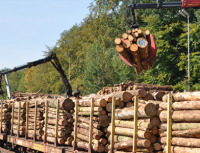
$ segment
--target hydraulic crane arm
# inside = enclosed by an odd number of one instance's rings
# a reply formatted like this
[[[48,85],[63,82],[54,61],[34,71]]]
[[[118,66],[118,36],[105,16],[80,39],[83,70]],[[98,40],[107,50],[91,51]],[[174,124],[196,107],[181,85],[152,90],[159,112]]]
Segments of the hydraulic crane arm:
[[[132,19],[131,28],[138,28],[138,25],[136,24],[135,13],[135,9],[152,9],[169,8],[200,8],[200,1],[198,0],[184,0],[168,2],[164,2],[163,0],[156,0],[156,3],[145,3],[139,4],[141,3],[136,3],[136,0],[133,0],[131,5],[127,8],[131,13]]]
[[[68,80],[60,63],[55,53],[50,54],[52,55],[46,57],[42,59],[37,60],[32,62],[28,62],[27,64],[17,67],[14,68],[10,70],[6,71],[0,73],[0,95],[4,96],[3,95],[4,93],[2,89],[2,76],[6,75],[13,72],[27,68],[31,68],[31,67],[39,65],[44,63],[51,62],[52,64],[56,69],[59,73],[65,86],[65,89],[66,97],[68,97],[72,96],[72,89],[70,84]]]

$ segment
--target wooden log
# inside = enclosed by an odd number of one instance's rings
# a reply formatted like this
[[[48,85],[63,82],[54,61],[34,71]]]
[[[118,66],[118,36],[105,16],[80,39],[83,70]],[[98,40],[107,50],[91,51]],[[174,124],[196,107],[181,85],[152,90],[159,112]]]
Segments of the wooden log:
[[[115,134],[120,135],[128,136],[132,136],[133,134],[133,129],[128,128],[116,127],[115,128]],[[150,131],[146,130],[147,131],[138,130],[138,134],[137,132],[139,138],[143,138],[147,139],[151,137],[151,135]],[[111,126],[108,127],[108,132],[111,132]]]
[[[142,38],[138,38],[137,40],[137,44],[139,49],[139,53],[142,60],[144,60],[148,58],[148,41],[144,38],[140,37]]]
[[[128,34],[127,33],[123,33],[122,38],[124,39],[128,39]]]
[[[78,121],[82,123],[87,123],[89,126],[90,121],[89,123],[89,118],[83,117],[78,117]],[[93,127],[98,129],[102,126],[101,125],[95,122],[93,122]]]
[[[120,38],[115,38],[115,43],[116,45],[120,45],[122,43]]]
[[[153,146],[154,150],[158,151],[162,149],[162,147],[160,143],[154,143]]]
[[[133,121],[118,120],[115,120],[115,126],[119,127],[132,128],[133,128],[133,124],[134,126]],[[151,120],[138,120],[138,127],[149,128],[149,129],[153,128],[153,126],[150,121]]]
[[[77,147],[85,150],[88,150],[89,143],[81,141],[77,141]],[[103,145],[98,145],[94,144],[93,146],[93,150],[97,152],[101,152],[99,153],[104,152],[104,148],[105,149]]]
[[[174,111],[172,115],[172,120],[175,122],[200,122],[200,110],[182,110],[180,111]],[[162,111],[159,116],[161,121],[164,122],[168,121],[167,120],[167,111]]]
[[[95,100],[94,105],[94,107],[106,107],[107,103],[107,101],[106,100],[102,98],[103,99],[99,99]],[[79,106],[85,107],[89,107],[90,105],[90,100],[79,100]]]
[[[79,107],[78,110],[80,112],[90,112],[90,109],[92,108],[88,107]],[[94,107],[94,111],[96,112],[100,112],[104,110],[103,109],[102,107]]]
[[[59,108],[62,108],[68,111],[71,110],[75,109],[74,108],[74,104],[72,100],[68,98],[64,98],[66,99],[59,99],[60,103],[59,101]],[[51,107],[56,108],[57,104],[57,102],[58,100],[49,99],[47,100],[48,102],[49,107]]]
[[[156,92],[152,93],[152,94],[155,100],[160,101],[162,101],[162,97],[166,94],[163,92]]]
[[[189,147],[184,147],[176,146],[172,146],[171,151],[171,153],[199,153],[200,152],[200,148],[195,148],[191,147],[193,148]],[[163,152],[166,153],[166,147],[165,147]]]
[[[193,129],[184,130],[176,131],[172,131],[172,136],[179,137],[185,137],[196,138],[200,138],[200,128],[197,128]],[[166,136],[166,131],[163,133],[160,134],[164,137]]]
[[[180,92],[173,94],[173,99],[175,102],[184,101],[200,101],[200,92],[198,91],[194,92]],[[166,102],[167,102],[167,95],[163,96],[163,101]]]
[[[147,93],[144,98],[145,101],[154,100],[154,98],[152,94],[148,93]]]
[[[100,115],[98,118],[99,123],[98,121],[98,123],[103,127],[107,127],[111,121],[111,118],[106,115]]]
[[[129,92],[134,96],[145,97],[146,93],[147,94],[146,90],[140,89],[136,90],[127,91]]]
[[[78,115],[81,116],[90,116],[90,112],[78,112]],[[97,116],[101,115],[101,112],[93,112],[95,113],[92,115]]]
[[[63,145],[65,143],[65,139],[63,138],[57,138],[57,143],[61,145]],[[55,137],[53,137],[47,136],[47,141],[53,143],[55,142]],[[44,140],[44,136],[42,136],[43,141]]]
[[[136,40],[134,36],[133,35],[129,35],[128,38],[129,41],[132,42],[136,42]]]
[[[116,149],[120,149],[118,150],[126,148],[133,147],[133,140],[127,140],[129,141],[118,142],[120,143],[115,143],[114,148]],[[138,140],[137,143],[137,147],[150,147],[151,146],[151,142],[148,140]]]
[[[151,52],[151,45],[150,32],[149,30],[146,30],[145,33],[146,38],[148,42],[148,53],[150,56]]]
[[[85,123],[82,123],[78,125],[78,127],[88,130],[89,130],[89,125]],[[93,133],[97,134],[97,135],[101,136],[105,133],[93,127]]]
[[[138,117],[152,117],[157,115],[156,105],[155,105],[151,103],[147,103],[149,104],[141,105],[139,106],[138,111]],[[134,111],[133,107],[128,107],[130,108],[119,109],[121,110],[116,110],[115,117],[116,115],[116,119],[130,119],[134,117]]]
[[[135,44],[133,44],[130,46],[130,50],[133,57],[133,61],[135,62],[137,66],[136,69],[138,74],[140,74],[142,72],[142,68],[141,64],[140,55],[138,50],[138,46]]]
[[[77,134],[77,138],[81,139],[83,141],[89,142],[89,137],[79,133]],[[95,139],[94,140],[93,138],[92,143],[97,145],[100,144],[100,141],[99,141]],[[74,132],[72,132],[72,136],[74,136]]]
[[[132,59],[132,57],[130,53],[126,50],[125,49],[122,45],[117,45],[116,48],[117,52],[122,56],[128,61],[131,63],[133,62]]]
[[[68,122],[67,120],[59,120],[58,123],[58,125],[61,125],[66,126]],[[48,119],[47,122],[49,124],[56,124],[56,119]]]
[[[89,131],[87,129],[81,128],[78,127],[77,129],[78,133],[80,133],[81,134],[89,137]],[[92,135],[94,139],[99,140],[100,138],[100,136],[98,134],[94,133],[92,134],[94,135]]]
[[[200,110],[200,101],[185,101],[183,102],[174,102],[172,105],[172,109],[175,110]],[[165,111],[167,108],[167,103],[163,102],[160,104],[160,108],[164,109]]]
[[[117,98],[119,98],[125,102],[130,102],[132,99],[133,95],[129,92],[124,91],[120,91],[120,92],[113,93],[113,96]]]
[[[176,137],[172,137],[171,141],[172,145],[178,146],[189,147],[196,147],[200,148],[200,139],[196,138],[188,138]],[[161,139],[161,143],[163,144],[167,144],[166,143],[167,138],[166,137],[162,137]]]
[[[195,129],[196,129],[200,127],[200,123],[172,123],[172,130],[175,131],[188,130],[192,129],[190,130]],[[160,128],[162,131],[166,131],[167,129],[167,124],[162,123],[160,126]]]
[[[128,40],[124,40],[122,44],[123,44],[123,47],[127,49],[130,48],[131,44],[131,42],[127,39]]]

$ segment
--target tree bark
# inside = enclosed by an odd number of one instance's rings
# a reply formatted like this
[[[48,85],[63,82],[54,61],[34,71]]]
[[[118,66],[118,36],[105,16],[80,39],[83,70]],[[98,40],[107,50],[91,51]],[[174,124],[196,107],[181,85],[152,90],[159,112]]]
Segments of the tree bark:
[[[200,110],[183,110],[181,111],[174,111],[172,115],[172,120],[175,122],[200,122]],[[162,111],[159,116],[160,116],[160,120],[163,122],[167,122],[167,111]]]
[[[173,99],[175,102],[186,101],[200,101],[200,91],[195,91],[197,92],[185,92],[177,93],[173,94]],[[166,102],[167,102],[167,96],[166,94],[163,98],[163,101]]]
[[[157,115],[157,112],[156,105],[155,105],[151,103],[146,103],[148,104],[141,105],[138,109],[138,117],[152,117]],[[121,110],[116,110],[115,115],[116,119],[130,119],[134,117],[134,108],[132,107],[128,107],[130,108],[119,109]]]

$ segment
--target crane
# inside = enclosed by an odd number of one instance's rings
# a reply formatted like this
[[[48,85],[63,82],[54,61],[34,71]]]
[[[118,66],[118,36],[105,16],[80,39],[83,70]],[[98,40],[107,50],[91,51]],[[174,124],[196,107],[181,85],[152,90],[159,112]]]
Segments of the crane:
[[[72,95],[72,89],[70,84],[60,63],[55,53],[51,53],[50,55],[42,59],[37,60],[18,67],[16,67],[10,70],[6,71],[0,72],[0,96],[1,94],[4,99],[4,92],[2,88],[2,79],[4,75],[5,77],[6,87],[7,91],[7,95],[10,100],[11,97],[10,88],[8,79],[7,74],[21,70],[26,68],[30,68],[34,66],[35,66],[49,62],[53,63],[52,64],[59,73],[61,77],[65,87],[65,93],[66,97],[71,97]]]
[[[200,0],[182,0],[178,1],[166,2],[162,0],[156,0],[156,2],[154,3],[136,3],[136,0],[133,0],[131,5],[128,6],[126,10],[126,16],[127,16],[129,12],[131,16],[131,21],[130,26],[132,30],[135,29],[139,28],[138,24],[136,23],[135,10],[138,9],[155,9],[172,8],[200,8]],[[154,39],[152,35],[150,35],[151,47],[151,52],[146,60],[147,62],[151,62],[155,60],[156,58],[157,49],[156,46]],[[120,58],[128,65],[132,67],[136,67],[134,63],[129,62],[129,61],[119,54]],[[182,12],[180,11],[179,11],[180,13]]]

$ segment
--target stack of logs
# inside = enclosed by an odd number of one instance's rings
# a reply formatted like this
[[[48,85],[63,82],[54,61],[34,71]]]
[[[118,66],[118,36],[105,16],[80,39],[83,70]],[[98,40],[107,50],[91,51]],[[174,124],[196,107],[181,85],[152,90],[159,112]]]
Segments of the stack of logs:
[[[34,139],[34,135],[35,137],[36,140],[42,140],[42,136],[44,135],[44,130],[42,129],[44,125],[44,116],[43,118],[44,110],[44,105],[45,101],[40,99],[36,100],[38,99],[32,99],[30,100],[29,100],[27,104],[28,104],[28,110],[29,111],[25,110],[28,112],[28,138],[32,138]],[[36,120],[36,130],[35,128],[36,132],[35,135],[34,134],[34,130],[35,122]],[[27,107],[25,107],[26,105],[24,106],[26,109]]]
[[[173,95],[172,114],[172,131],[171,136],[172,134],[171,145],[172,145],[171,149],[172,153],[199,153],[200,151],[200,92],[186,92],[182,93],[176,93]],[[163,96],[163,103],[160,104],[160,108],[162,108],[162,110],[160,114],[160,119],[162,123],[160,127],[160,132],[161,142],[163,145],[164,152],[166,152],[166,147],[167,126],[166,121],[167,123],[167,96]]]
[[[104,152],[105,150],[105,145],[107,144],[107,140],[105,136],[106,133],[104,132],[107,128],[110,122],[110,117],[108,117],[108,114],[106,110],[107,102],[105,98],[100,96],[94,95],[93,96],[87,97],[82,97],[82,99],[80,99],[78,105],[79,105],[78,112],[78,116],[77,133],[78,131],[77,138],[77,147],[80,149],[88,150],[89,142],[89,128],[90,124],[91,98],[94,98],[94,109],[93,126],[93,130],[92,139],[93,137],[92,144],[93,150],[96,152]]]
[[[136,64],[136,71],[139,75],[141,73],[143,69],[146,70],[150,69],[150,66],[151,68],[153,64],[151,61],[150,63],[146,62],[146,61],[151,53],[151,44],[150,35],[150,31],[148,30],[145,31],[145,36],[142,31],[142,30],[135,28],[137,29],[129,30],[128,29],[128,33],[129,34],[125,33],[121,36],[123,37],[122,39],[118,38],[115,39],[116,49],[118,53],[126,59],[129,63]]]
[[[43,140],[46,139],[46,141],[51,143],[55,143],[56,129],[57,128],[58,130],[57,141],[56,143],[60,145],[71,145],[73,139],[71,135],[73,128],[73,119],[74,105],[73,101],[70,99],[61,98],[57,99],[46,99],[45,108],[45,112],[44,116],[45,120],[44,119],[45,124],[44,129],[43,127],[44,133]],[[58,122],[57,122],[56,118],[58,114],[59,118],[58,116]],[[59,114],[56,113],[57,107],[58,107],[58,112]],[[58,127],[56,127],[56,126],[56,121],[58,124]],[[45,126],[47,130],[45,132]],[[59,106],[56,105],[58,105],[59,102]],[[48,104],[48,109],[47,107]]]
[[[12,109],[13,113],[12,111],[13,115],[13,118],[11,120],[12,124],[11,122],[11,127],[13,124],[13,132],[12,130],[13,134],[14,134],[18,136],[25,136],[26,120],[26,102],[22,101],[24,102],[18,101],[14,101],[14,112]]]
[[[118,101],[124,101],[124,107],[120,108],[116,106],[115,117],[116,118],[115,123],[115,134],[114,139],[115,143],[114,148],[116,151],[123,152],[130,152],[132,151],[133,143],[133,130],[134,106],[133,108],[134,102],[134,97],[132,96],[139,96],[138,120],[138,132],[137,151],[144,152],[150,152],[157,151],[161,150],[161,144],[157,142],[158,137],[158,129],[160,122],[160,121],[157,115],[158,109],[157,103],[153,100],[145,99],[147,100],[141,100],[144,99],[146,95],[148,95],[146,91],[142,89],[137,89],[139,90],[135,90],[126,92],[118,92],[113,94],[116,98],[116,103],[117,105]],[[110,135],[112,127],[110,123],[110,125],[107,130]],[[110,136],[109,139],[110,141]],[[108,149],[110,148],[109,146]]]
[[[143,89],[147,91],[148,93],[161,92],[165,94],[169,93],[169,92],[173,91],[173,87],[170,85],[161,86],[157,85],[149,84],[135,83],[131,83],[133,82],[129,81],[125,83],[123,82],[119,84],[114,84],[114,87],[105,87],[96,94],[101,95],[107,95],[115,92],[122,91],[128,91],[132,90]]]
[[[1,129],[3,133],[7,133],[11,131],[9,131],[10,125],[11,116],[12,106],[12,102],[14,101],[7,100],[5,101],[0,105],[0,110],[2,105],[2,127]]]

